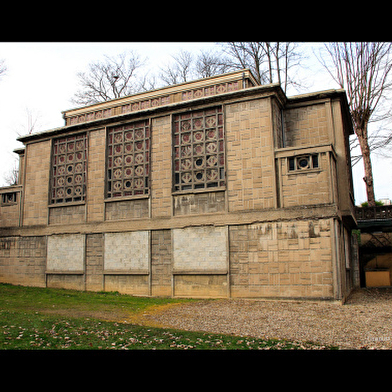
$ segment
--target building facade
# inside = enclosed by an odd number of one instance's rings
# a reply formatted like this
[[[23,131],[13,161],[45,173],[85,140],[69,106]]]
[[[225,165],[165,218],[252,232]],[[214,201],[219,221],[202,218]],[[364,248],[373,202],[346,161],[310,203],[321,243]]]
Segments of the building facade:
[[[356,226],[349,149],[349,135],[353,133],[345,92],[337,89],[287,98],[278,84],[259,86],[248,69],[163,88],[63,112],[65,126],[18,138],[26,147],[14,151],[20,156],[19,184],[0,189],[0,281],[15,284],[99,291],[104,290],[145,296],[323,298],[343,300],[357,283],[357,266],[351,256],[351,229]]]

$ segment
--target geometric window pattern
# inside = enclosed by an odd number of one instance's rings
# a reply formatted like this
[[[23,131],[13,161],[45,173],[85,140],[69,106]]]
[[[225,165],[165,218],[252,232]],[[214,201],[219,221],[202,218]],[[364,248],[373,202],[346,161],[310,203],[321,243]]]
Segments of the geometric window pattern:
[[[66,137],[53,140],[51,175],[51,191],[50,204],[81,201],[85,200],[86,193],[87,153],[87,135],[85,133]]]
[[[200,189],[225,186],[225,156],[222,106],[202,110],[189,112],[173,116],[174,154],[174,190],[176,191]]]
[[[145,195],[149,195],[149,174],[150,168],[149,164],[150,154],[150,129],[148,120],[144,120],[110,128],[109,127],[107,142],[107,174],[106,197],[108,198]]]

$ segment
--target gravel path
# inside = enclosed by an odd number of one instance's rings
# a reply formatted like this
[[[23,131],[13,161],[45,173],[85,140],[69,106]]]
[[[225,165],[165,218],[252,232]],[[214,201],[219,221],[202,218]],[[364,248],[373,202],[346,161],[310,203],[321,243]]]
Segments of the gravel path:
[[[392,349],[392,289],[358,289],[353,291],[345,305],[330,302],[316,301],[239,300],[239,299],[204,301],[177,306],[149,315],[150,320],[157,322],[163,326],[187,330],[212,332],[264,338],[272,338],[285,339],[301,342],[313,342],[325,345],[337,346],[343,349]]]

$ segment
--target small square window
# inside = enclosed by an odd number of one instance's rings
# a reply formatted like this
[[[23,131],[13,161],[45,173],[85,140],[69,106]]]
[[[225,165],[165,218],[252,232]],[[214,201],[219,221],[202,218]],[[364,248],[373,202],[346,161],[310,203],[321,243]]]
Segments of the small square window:
[[[304,155],[293,157],[289,157],[288,160],[288,168],[290,172],[296,171],[300,171],[314,169],[318,169],[319,165],[318,154],[310,154],[308,155]]]
[[[6,193],[2,194],[2,201],[1,199],[2,205],[9,205],[16,204],[17,202],[17,193],[15,192],[11,192],[13,193]]]

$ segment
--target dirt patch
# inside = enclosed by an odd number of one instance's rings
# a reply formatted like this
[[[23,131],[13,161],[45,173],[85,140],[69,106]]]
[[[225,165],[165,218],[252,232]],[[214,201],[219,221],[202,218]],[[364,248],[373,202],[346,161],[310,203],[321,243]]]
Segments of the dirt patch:
[[[97,319],[106,321],[121,322],[127,319],[128,313],[121,311],[106,311],[98,310],[100,311],[92,310],[88,310],[66,309],[62,308],[56,309],[57,308],[50,309],[47,308],[43,309],[37,309],[36,311],[40,313],[46,314],[59,315],[64,317],[87,318]]]
[[[160,314],[176,306],[181,306],[181,303],[168,303],[170,304],[157,305],[153,305],[145,309],[138,312],[117,309],[105,310],[74,309],[60,308],[50,308],[36,309],[36,311],[40,313],[58,315],[66,317],[87,318],[97,319],[106,321],[132,324],[146,326],[161,328],[166,327],[162,323],[153,319],[153,315],[157,313]]]
[[[173,303],[169,304],[159,305],[154,305],[145,310],[141,312],[137,313],[128,314],[128,316],[122,319],[118,319],[117,321],[127,323],[145,326],[147,326],[160,328],[171,327],[161,322],[162,321],[154,319],[154,315],[158,314],[162,314],[174,308],[179,306],[183,306],[183,304],[177,303]]]

